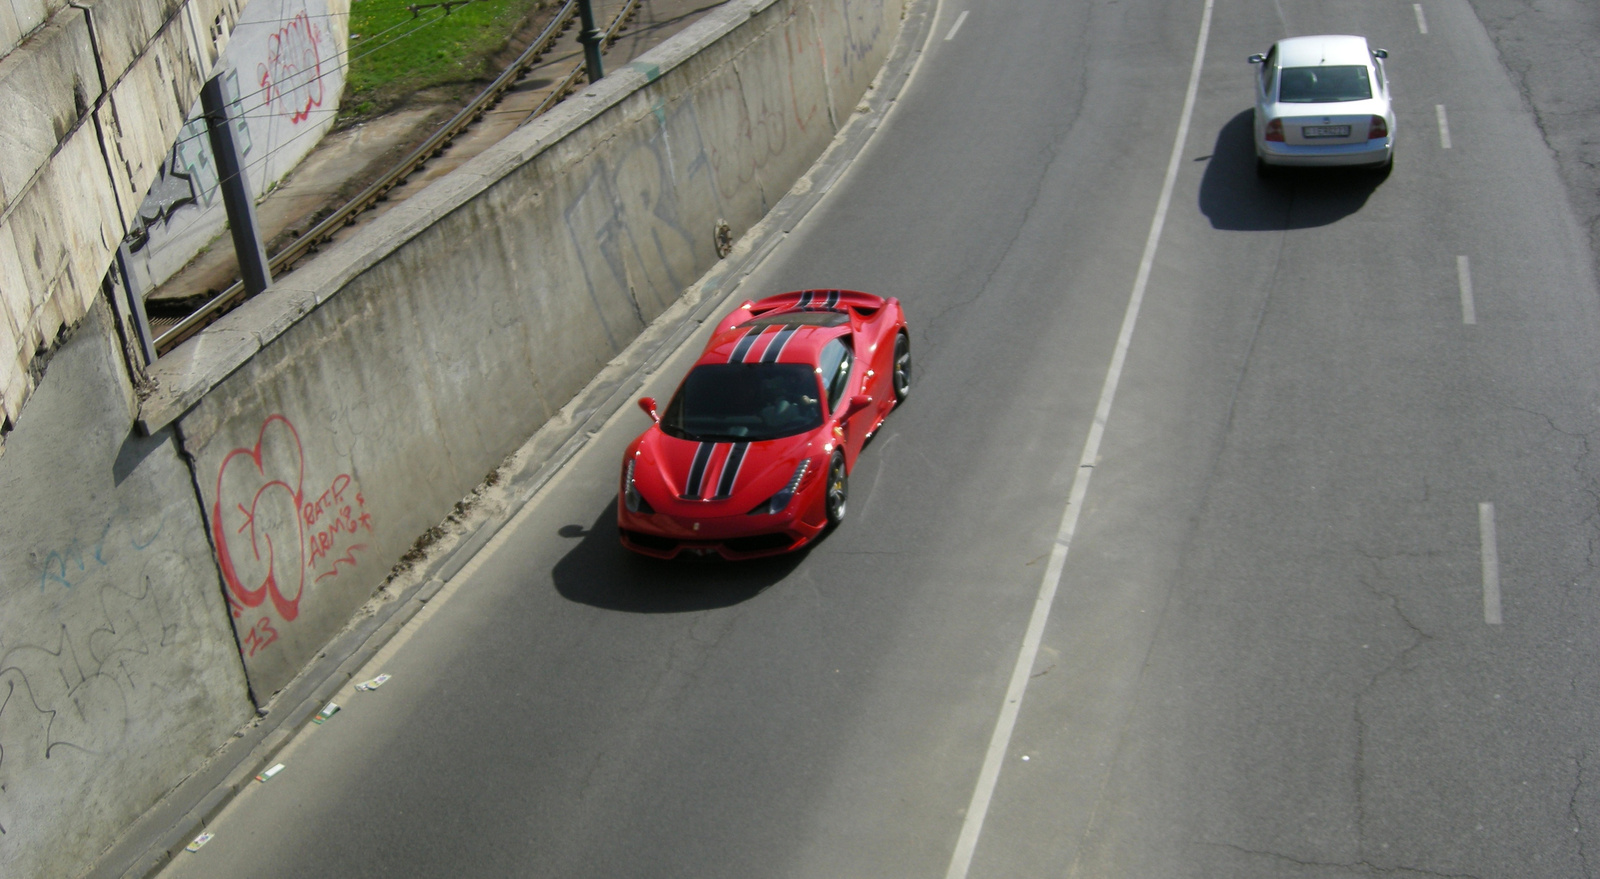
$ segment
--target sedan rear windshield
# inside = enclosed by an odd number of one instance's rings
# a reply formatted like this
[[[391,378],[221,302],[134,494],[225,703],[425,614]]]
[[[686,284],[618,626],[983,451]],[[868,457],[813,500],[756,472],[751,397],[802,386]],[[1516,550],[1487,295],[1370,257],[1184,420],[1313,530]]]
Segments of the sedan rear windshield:
[[[661,417],[660,428],[670,436],[695,441],[746,442],[774,439],[815,429],[823,424],[819,382],[813,365],[791,363],[736,363],[728,364],[702,364],[691,371]]]
[[[1279,101],[1291,103],[1327,103],[1365,100],[1373,97],[1366,67],[1358,65],[1346,66],[1331,66],[1286,68],[1282,70],[1279,87]]]

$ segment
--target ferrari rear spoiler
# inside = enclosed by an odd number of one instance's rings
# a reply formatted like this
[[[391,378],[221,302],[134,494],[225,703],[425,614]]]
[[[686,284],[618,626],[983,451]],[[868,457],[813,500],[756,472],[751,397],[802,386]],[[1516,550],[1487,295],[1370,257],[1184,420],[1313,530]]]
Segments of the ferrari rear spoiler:
[[[786,292],[755,301],[747,300],[723,322],[721,329],[736,326],[754,318],[792,311],[808,312],[827,311],[842,313],[851,313],[860,318],[867,318],[879,311],[888,301],[884,297],[857,291],[823,289]]]

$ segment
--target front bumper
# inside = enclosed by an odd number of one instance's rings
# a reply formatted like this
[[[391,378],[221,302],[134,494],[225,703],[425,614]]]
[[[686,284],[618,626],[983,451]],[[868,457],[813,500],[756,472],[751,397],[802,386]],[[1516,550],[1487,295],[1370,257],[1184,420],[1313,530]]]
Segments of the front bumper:
[[[682,510],[647,513],[630,512],[619,496],[618,528],[621,545],[634,552],[661,559],[671,559],[683,554],[716,555],[728,560],[743,560],[783,554],[801,548],[816,538],[826,528],[826,514],[822,503],[824,480],[815,479],[802,487],[785,511],[777,514],[729,514],[707,506],[704,512],[717,514],[704,516],[682,515]]]

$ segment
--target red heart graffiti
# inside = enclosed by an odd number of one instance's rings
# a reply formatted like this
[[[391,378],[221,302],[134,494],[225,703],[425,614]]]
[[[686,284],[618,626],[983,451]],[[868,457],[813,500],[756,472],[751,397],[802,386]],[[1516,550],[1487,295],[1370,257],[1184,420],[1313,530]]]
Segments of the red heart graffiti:
[[[255,608],[268,598],[284,622],[296,619],[305,579],[303,527],[300,514],[303,497],[304,457],[297,431],[288,419],[275,413],[263,422],[255,446],[230,450],[219,468],[212,520],[213,535],[222,572],[231,593],[229,600],[237,617],[241,614],[241,607]],[[224,483],[232,473],[232,484]]]

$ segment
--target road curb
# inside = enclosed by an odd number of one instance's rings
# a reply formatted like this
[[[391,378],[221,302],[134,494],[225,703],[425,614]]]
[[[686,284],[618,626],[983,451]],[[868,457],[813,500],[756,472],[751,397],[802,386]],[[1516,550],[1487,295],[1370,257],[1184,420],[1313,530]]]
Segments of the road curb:
[[[417,583],[392,600],[376,606],[370,616],[353,621],[268,703],[268,712],[241,730],[200,769],[178,785],[136,821],[84,876],[88,879],[145,879],[159,871],[192,841],[357,672],[507,525],[696,330],[726,308],[744,282],[841,179],[894,105],[926,46],[938,0],[909,0],[899,36],[860,110],[848,119],[823,154],[770,211],[745,234],[728,258],[710,270],[617,356],[587,386],[507,460],[520,460],[518,471],[509,475],[509,500],[504,508],[459,538],[447,552],[425,564]]]

